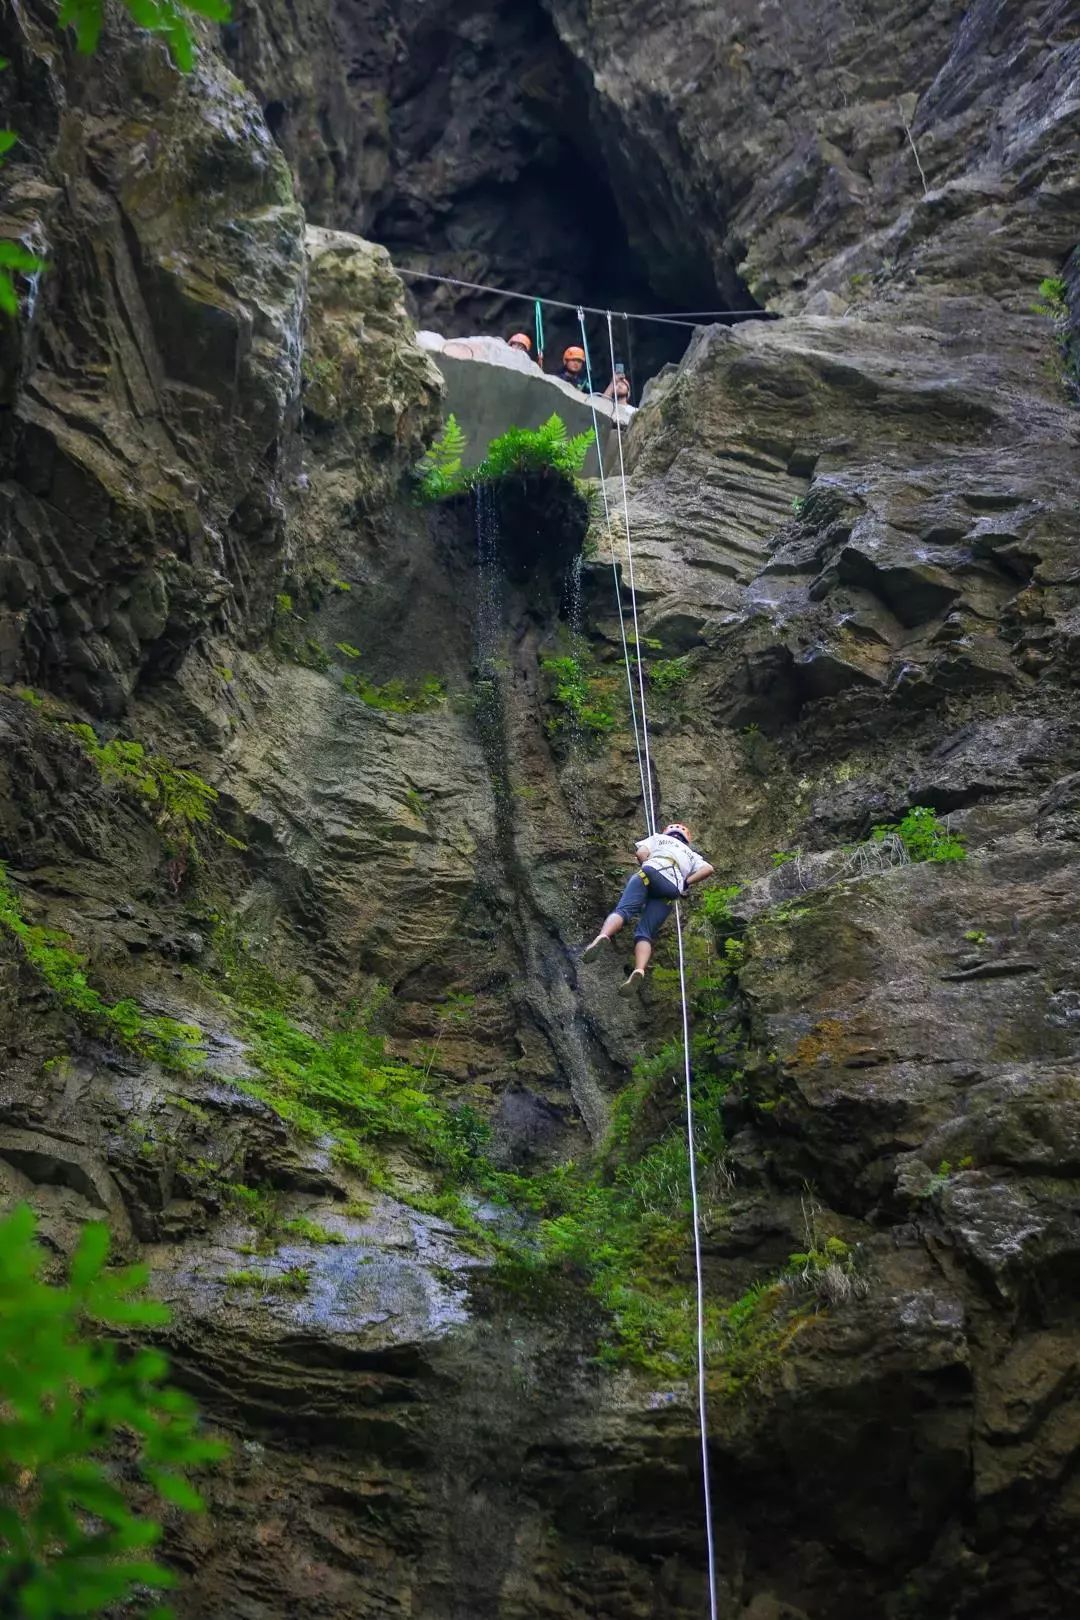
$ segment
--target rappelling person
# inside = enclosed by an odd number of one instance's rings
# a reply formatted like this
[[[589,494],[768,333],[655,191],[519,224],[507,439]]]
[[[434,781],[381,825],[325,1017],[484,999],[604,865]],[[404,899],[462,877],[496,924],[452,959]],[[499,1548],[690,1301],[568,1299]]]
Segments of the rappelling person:
[[[528,358],[532,359],[532,342],[529,336],[522,332],[515,332],[507,341],[509,347],[525,354]]]
[[[585,350],[577,346],[568,346],[564,352],[562,369],[556,374],[560,379],[580,391],[589,392]]]
[[[584,950],[583,960],[592,961],[627,921],[637,920],[634,937],[634,967],[619,993],[629,998],[640,990],[652,953],[655,936],[668,916],[672,903],[685,895],[688,889],[713,875],[713,867],[692,848],[690,829],[682,823],[670,823],[660,832],[637,842],[635,853],[641,870],[630,877],[616,908],[608,915],[598,935]]]

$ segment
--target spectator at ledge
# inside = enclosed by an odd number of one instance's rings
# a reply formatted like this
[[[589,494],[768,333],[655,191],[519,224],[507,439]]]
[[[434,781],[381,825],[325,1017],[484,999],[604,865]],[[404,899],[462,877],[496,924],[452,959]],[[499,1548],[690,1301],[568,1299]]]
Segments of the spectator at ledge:
[[[582,392],[589,392],[585,350],[577,346],[570,346],[564,351],[562,368],[557,374],[560,379]],[[615,374],[600,397],[626,404],[630,403],[630,385],[620,364],[616,364]]]
[[[631,391],[629,381],[621,365],[617,362],[614,375],[603,393],[602,397],[612,400],[619,404],[631,404]]]
[[[588,392],[588,381],[586,369],[586,358],[584,349],[577,346],[570,346],[564,351],[562,368],[557,374],[560,379],[580,391]]]
[[[509,347],[518,350],[532,360],[532,342],[528,335],[522,332],[515,332],[507,341]]]

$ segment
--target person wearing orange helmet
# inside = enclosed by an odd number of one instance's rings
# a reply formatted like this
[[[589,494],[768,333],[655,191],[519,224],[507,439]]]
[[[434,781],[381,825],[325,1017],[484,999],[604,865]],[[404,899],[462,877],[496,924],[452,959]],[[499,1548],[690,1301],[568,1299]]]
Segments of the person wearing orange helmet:
[[[713,868],[691,845],[691,830],[683,823],[669,823],[662,832],[638,841],[634,850],[641,870],[631,876],[616,907],[607,917],[599,933],[583,952],[583,960],[589,961],[595,958],[627,922],[636,920],[633,970],[620,989],[620,995],[634,996],[641,988],[653,950],[654,939],[669,914],[672,903],[685,895],[690,888],[713,875]]]
[[[516,332],[507,340],[508,346],[519,351],[532,359],[532,343],[530,337],[522,332]]]
[[[557,375],[560,379],[581,391],[588,391],[588,381],[585,352],[583,348],[573,345],[566,348],[563,355],[563,367]]]

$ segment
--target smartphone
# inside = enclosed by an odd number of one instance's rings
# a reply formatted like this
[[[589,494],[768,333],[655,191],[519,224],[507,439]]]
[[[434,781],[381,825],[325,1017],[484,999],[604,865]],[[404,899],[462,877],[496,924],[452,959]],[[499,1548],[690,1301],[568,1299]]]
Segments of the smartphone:
[[[615,367],[615,371],[616,375],[625,375],[625,368],[624,364],[620,362],[616,362]]]

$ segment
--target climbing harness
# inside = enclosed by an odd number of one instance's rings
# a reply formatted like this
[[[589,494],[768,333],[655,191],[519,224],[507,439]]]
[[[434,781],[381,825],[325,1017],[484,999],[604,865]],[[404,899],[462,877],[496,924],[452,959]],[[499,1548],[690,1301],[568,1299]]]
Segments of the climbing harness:
[[[684,944],[680,900],[674,902],[676,923],[682,1030],[685,1106],[696,1286],[697,1391],[707,1551],[710,1620],[718,1620],[715,1549],[708,1444],[704,1294],[693,1104],[690,1035]],[[606,519],[644,809],[650,836],[655,835],[656,827],[643,670],[639,632],[631,531],[622,440],[621,412],[617,405],[614,411],[627,555],[627,573],[638,677],[636,693],[632,676],[626,620],[621,598],[621,584],[614,549],[610,507],[602,456],[600,460],[601,495]],[[592,395],[592,377],[583,306],[577,308],[589,390]],[[615,363],[611,311],[605,311],[612,371]],[[592,403],[594,431],[597,431],[596,410]],[[641,873],[648,887],[648,875]]]
[[[521,300],[548,307],[576,312],[580,309],[589,314],[610,317],[610,311],[590,306],[582,306],[530,293],[522,293],[509,289],[476,283],[400,266],[392,266],[398,275],[506,298]],[[623,320],[654,322],[693,328],[704,320],[736,318],[743,319],[777,319],[775,312],[763,310],[728,309],[694,312],[698,319],[688,319],[682,314],[631,312],[619,312]]]

